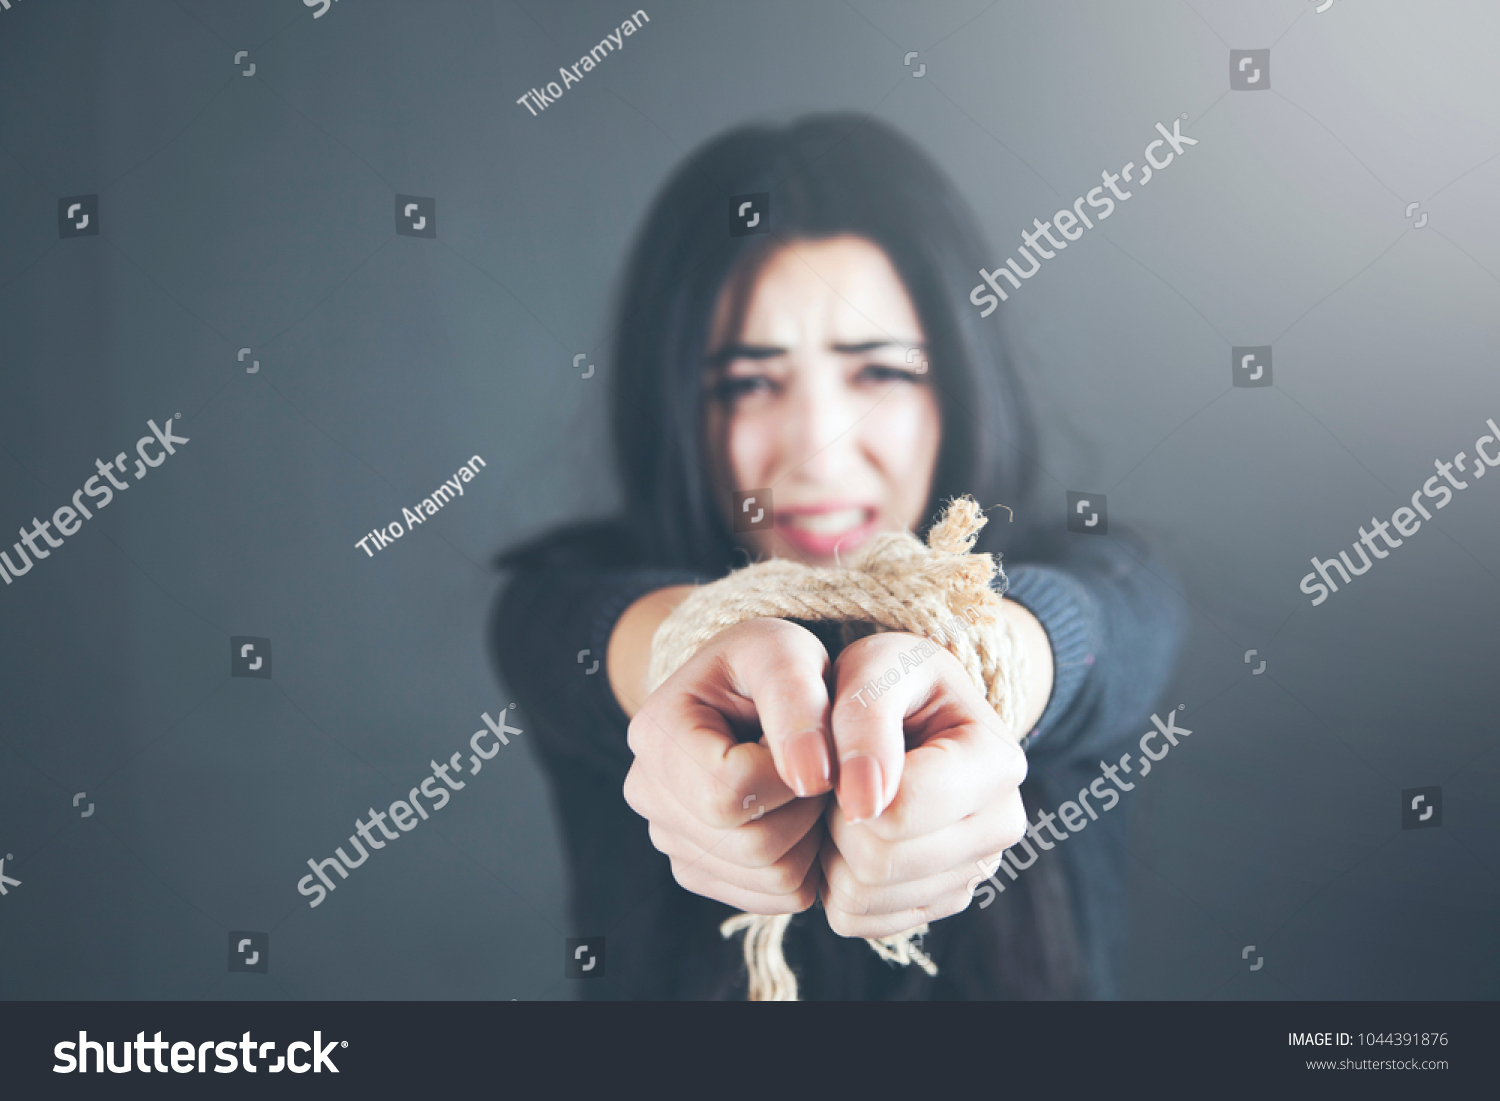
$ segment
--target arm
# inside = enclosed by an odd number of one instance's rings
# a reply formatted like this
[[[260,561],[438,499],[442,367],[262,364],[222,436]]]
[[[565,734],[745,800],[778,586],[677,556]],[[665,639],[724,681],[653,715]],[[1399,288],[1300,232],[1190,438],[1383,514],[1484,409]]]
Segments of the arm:
[[[607,650],[607,664],[609,684],[619,705],[627,716],[634,717],[647,697],[647,675],[653,637],[658,626],[695,588],[690,585],[676,585],[646,592],[627,607],[612,630]]]
[[[1072,536],[1061,553],[1047,563],[1027,563],[1008,568],[1010,599],[1028,608],[1044,627],[1055,662],[1054,681],[1046,707],[1029,741],[1023,744],[1034,763],[1033,772],[1044,772],[1063,758],[1090,765],[1145,721],[1170,680],[1185,628],[1186,603],[1168,569],[1140,542],[1123,530],[1105,538]]]
[[[562,757],[614,782],[622,781],[632,759],[624,737],[628,720],[614,689],[613,638],[625,611],[648,593],[697,580],[690,572],[647,569],[611,569],[565,565],[517,571],[494,606],[489,629],[492,654],[508,689],[539,734],[533,748],[547,760]],[[629,658],[632,648],[617,649],[617,654]]]
[[[1016,642],[1027,655],[1026,675],[1021,687],[1025,707],[1019,718],[1018,735],[1031,732],[1036,728],[1052,695],[1055,675],[1055,661],[1052,643],[1044,626],[1037,616],[1024,605],[1014,600],[1006,600],[1001,612],[1009,618]]]

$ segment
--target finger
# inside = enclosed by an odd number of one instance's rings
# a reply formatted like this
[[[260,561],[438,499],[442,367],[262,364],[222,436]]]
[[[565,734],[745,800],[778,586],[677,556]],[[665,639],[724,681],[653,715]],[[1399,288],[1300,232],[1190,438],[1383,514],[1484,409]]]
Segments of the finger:
[[[816,860],[812,861],[802,883],[794,893],[778,895],[745,890],[714,878],[698,864],[685,861],[673,860],[672,865],[674,878],[686,890],[721,902],[747,913],[766,914],[801,913],[817,901],[822,881],[821,870]]]
[[[965,889],[949,893],[927,906],[894,914],[862,915],[849,913],[835,907],[830,909],[825,899],[825,915],[830,928],[838,935],[844,937],[882,938],[913,930],[919,926],[950,917],[968,908],[973,898]]]
[[[911,659],[900,659],[916,647],[936,650],[931,644],[902,633],[885,633],[856,640],[840,654],[835,673],[836,690],[832,712],[832,734],[839,767],[837,797],[844,814],[855,822],[879,817],[894,796],[901,781],[906,745],[904,725],[907,714],[919,705],[930,690],[931,664],[911,666]]]
[[[841,936],[891,936],[967,909],[972,898],[960,868],[910,883],[874,889],[855,880],[835,847],[825,842],[819,852],[819,866],[823,876],[822,901],[829,927]]]
[[[828,835],[855,879],[864,886],[877,887],[919,881],[949,869],[962,868],[971,879],[975,862],[1008,848],[1024,836],[1028,818],[1017,790],[1010,795],[948,827],[911,840],[887,841],[871,829],[875,822],[851,823],[836,809],[826,817]]]
[[[1024,815],[1018,790],[1028,771],[1025,753],[1008,739],[997,736],[990,727],[958,715],[924,717],[921,713],[906,722],[920,730],[927,740],[906,753],[900,787],[884,814],[862,824],[874,835],[887,841],[908,841],[945,830],[973,815],[1003,808],[1024,830]]]
[[[705,824],[690,813],[671,792],[656,784],[644,770],[633,767],[626,780],[624,793],[627,804],[658,830],[682,838],[682,847],[668,854],[691,858],[702,852],[712,852],[726,861],[748,868],[764,868],[776,863],[807,834],[819,825],[826,797],[798,800],[739,826],[720,829]]]
[[[723,653],[734,675],[736,683],[751,701],[780,778],[797,796],[805,797],[828,791],[831,786],[831,755],[829,749],[829,703],[826,679],[829,657],[821,642],[806,629],[781,620],[754,621],[754,630],[737,632]]]
[[[681,836],[662,829],[653,823],[651,827],[651,841],[657,849],[683,865],[695,865],[714,879],[735,888],[769,896],[784,896],[795,893],[805,880],[809,868],[817,858],[823,835],[821,827],[810,831],[776,862],[760,867],[748,867],[723,858],[715,847],[704,851]]]
[[[738,741],[722,711],[704,702],[673,678],[656,691],[629,724],[627,741],[638,763],[662,789],[673,792],[682,806],[699,821],[717,829],[731,828],[790,802],[795,796],[778,775],[770,751],[762,744]]]
[[[967,880],[974,878],[972,871],[966,866],[953,867],[945,864],[941,871],[909,882],[873,886],[860,882],[851,869],[845,856],[835,845],[824,843],[819,850],[819,859],[834,906],[852,916],[877,917],[918,909],[950,895],[958,889],[966,889]]]

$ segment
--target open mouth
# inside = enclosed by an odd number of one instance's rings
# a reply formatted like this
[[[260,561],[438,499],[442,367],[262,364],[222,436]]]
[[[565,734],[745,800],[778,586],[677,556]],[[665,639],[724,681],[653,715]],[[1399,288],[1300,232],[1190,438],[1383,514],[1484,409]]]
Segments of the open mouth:
[[[876,530],[877,511],[874,507],[838,505],[779,510],[776,515],[777,533],[799,550],[814,556],[832,556],[836,551],[848,552],[861,544]]]

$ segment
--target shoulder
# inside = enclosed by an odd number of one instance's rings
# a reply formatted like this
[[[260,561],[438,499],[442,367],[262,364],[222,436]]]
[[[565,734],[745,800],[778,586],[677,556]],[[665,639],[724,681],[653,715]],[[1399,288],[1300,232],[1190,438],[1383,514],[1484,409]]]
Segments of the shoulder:
[[[640,564],[640,556],[628,526],[617,517],[572,522],[555,527],[501,552],[493,562],[502,569],[524,572],[558,569],[595,569],[626,568]]]

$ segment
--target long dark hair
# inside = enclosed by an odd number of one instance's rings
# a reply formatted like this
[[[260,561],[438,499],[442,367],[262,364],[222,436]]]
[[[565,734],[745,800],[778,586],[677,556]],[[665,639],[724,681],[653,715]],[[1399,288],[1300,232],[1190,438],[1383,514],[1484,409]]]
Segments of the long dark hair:
[[[715,306],[726,285],[787,241],[849,234],[866,238],[885,251],[911,298],[924,331],[944,428],[927,520],[951,496],[968,493],[987,508],[1004,504],[1021,513],[1036,479],[1035,425],[995,320],[982,321],[967,299],[984,254],[977,222],[950,181],[916,145],[886,124],[862,115],[834,113],[809,116],[784,127],[749,125],[727,132],[698,149],[668,180],[645,217],[622,273],[613,340],[612,429],[628,522],[643,558],[655,565],[721,571],[733,557],[734,543],[708,474],[703,426],[704,356]],[[769,233],[730,237],[731,196],[769,194]],[[1028,521],[1011,524],[1003,511],[993,513],[978,550],[1004,550],[1019,546]]]

